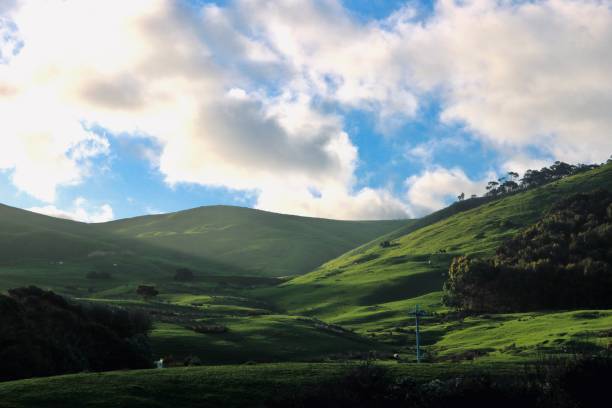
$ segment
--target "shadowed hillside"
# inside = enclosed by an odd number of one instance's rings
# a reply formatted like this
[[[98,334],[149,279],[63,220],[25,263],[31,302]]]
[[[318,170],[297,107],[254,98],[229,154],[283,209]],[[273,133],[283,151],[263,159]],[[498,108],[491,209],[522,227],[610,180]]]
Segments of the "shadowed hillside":
[[[192,268],[198,276],[226,275],[239,276],[280,276],[304,273],[353,248],[410,222],[405,220],[356,222],[330,220],[283,215],[243,208],[221,206],[200,208],[176,213],[140,217],[103,224],[88,224],[50,217],[0,204],[0,288],[10,288],[22,285],[36,284],[51,288],[58,288],[61,292],[82,295],[78,288],[92,288],[96,291],[137,282],[158,282],[170,279],[178,267]],[[84,278],[88,272],[103,272],[114,278],[107,282],[94,282]]]
[[[245,208],[224,206],[210,206],[168,214],[147,216],[115,221],[97,226],[103,231],[134,239],[162,248],[177,251],[187,255],[199,256],[240,269],[246,275],[271,276],[298,275],[309,271],[323,263],[355,247],[412,222],[406,220],[384,221],[339,221],[279,214]]]

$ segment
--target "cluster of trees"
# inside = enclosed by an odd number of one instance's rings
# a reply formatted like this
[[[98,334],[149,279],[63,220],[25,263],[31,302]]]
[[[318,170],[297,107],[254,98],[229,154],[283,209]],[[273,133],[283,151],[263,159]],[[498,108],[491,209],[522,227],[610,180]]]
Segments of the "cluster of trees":
[[[177,281],[188,282],[193,281],[195,277],[194,272],[187,268],[180,268],[175,271],[174,280]]]
[[[544,309],[591,308],[612,308],[612,193],[602,189],[589,193],[575,194],[560,202],[538,222],[499,247],[494,257],[483,259],[464,257],[455,258],[450,266],[448,279],[445,285],[445,303],[460,310],[477,311],[520,311]]]
[[[609,379],[612,374],[612,359],[600,356],[579,356],[574,359],[562,359],[538,364],[534,369],[516,370],[515,375],[491,375],[483,370],[460,376],[446,375],[427,381],[419,381],[409,376],[404,377],[393,372],[390,368],[367,363],[350,367],[333,381],[318,381],[302,387],[298,390],[290,387],[280,387],[275,394],[265,405],[272,408],[297,407],[369,407],[376,408],[385,407],[396,408],[482,407],[513,408],[517,407],[594,408],[605,406],[602,402],[609,399]]]
[[[512,171],[508,172],[506,176],[500,178],[495,181],[489,181],[486,187],[485,197],[496,197],[535,187],[541,186],[562,178],[598,168],[600,164],[583,164],[571,165],[561,161],[557,161],[549,167],[544,167],[539,170],[527,170],[524,175],[523,178],[519,179],[519,174]],[[457,196],[458,201],[463,201],[466,195],[462,193]],[[472,194],[471,198],[477,197]],[[611,158],[608,162],[612,162]]]
[[[75,304],[52,292],[32,286],[9,290],[8,296],[0,295],[0,381],[39,376],[45,376],[86,371],[101,371],[121,369],[147,368],[151,366],[151,353],[148,341],[148,334],[153,324],[146,313],[98,305]]]
[[[140,296],[145,300],[149,300],[154,297],[158,295],[159,293],[155,286],[147,285],[139,285],[136,290],[136,294]]]
[[[91,271],[86,274],[86,278],[88,279],[101,280],[108,280],[112,278],[112,274],[106,271]]]

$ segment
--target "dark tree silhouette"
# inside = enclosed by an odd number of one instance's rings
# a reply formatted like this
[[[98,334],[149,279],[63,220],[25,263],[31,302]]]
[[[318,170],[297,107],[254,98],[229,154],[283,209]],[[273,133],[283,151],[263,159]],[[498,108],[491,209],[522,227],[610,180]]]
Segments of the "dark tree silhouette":
[[[136,289],[136,293],[140,296],[144,298],[142,299],[148,300],[158,295],[159,291],[153,286],[147,285],[141,285]]]
[[[610,245],[612,241],[612,193],[603,189],[586,194],[576,194],[560,202],[539,221],[499,247],[494,257],[485,259],[462,257],[454,259],[450,267],[448,280],[445,284],[445,303],[460,309],[479,311],[520,311],[550,308],[612,308],[612,253]]]
[[[177,269],[175,273],[174,280],[179,281],[187,282],[189,281],[193,281],[194,277],[193,273],[190,269],[186,268],[179,268],[181,269]]]
[[[8,296],[0,295],[0,377],[0,381],[39,376],[44,376],[85,371],[97,371],[151,367],[151,355],[147,335],[151,328],[151,321],[148,315],[140,312],[99,305],[76,304],[54,293],[31,287],[8,290]]]

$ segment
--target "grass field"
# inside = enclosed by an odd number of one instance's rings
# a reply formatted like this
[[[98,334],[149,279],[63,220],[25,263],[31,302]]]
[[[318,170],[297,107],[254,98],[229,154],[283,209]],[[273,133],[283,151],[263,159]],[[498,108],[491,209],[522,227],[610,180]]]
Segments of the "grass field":
[[[42,407],[57,408],[82,407],[165,407],[169,406],[192,407],[260,407],[280,396],[289,396],[313,385],[335,381],[355,364],[333,364],[279,363],[281,364],[238,365],[178,368],[71,375],[0,383],[0,408]],[[523,366],[515,364],[499,364],[492,366],[485,364],[400,364],[394,363],[388,366],[394,375],[406,377],[422,382],[438,378],[448,378],[486,372],[499,376],[513,374],[521,371]]]

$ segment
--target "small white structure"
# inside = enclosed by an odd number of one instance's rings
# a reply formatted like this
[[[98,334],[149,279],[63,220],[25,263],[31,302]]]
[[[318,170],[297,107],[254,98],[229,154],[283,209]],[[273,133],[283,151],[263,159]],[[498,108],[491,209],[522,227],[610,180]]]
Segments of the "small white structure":
[[[164,368],[164,362],[163,358],[154,362],[156,368],[160,369]]]

